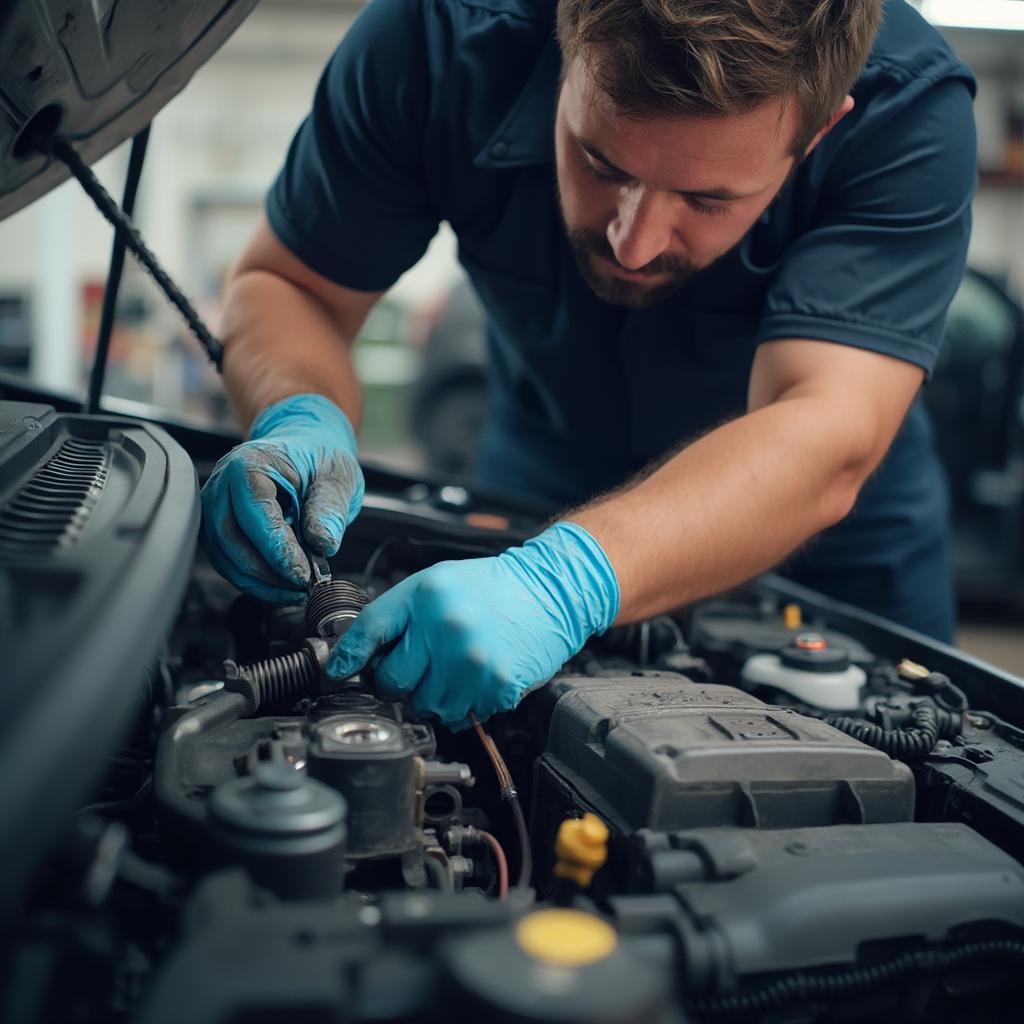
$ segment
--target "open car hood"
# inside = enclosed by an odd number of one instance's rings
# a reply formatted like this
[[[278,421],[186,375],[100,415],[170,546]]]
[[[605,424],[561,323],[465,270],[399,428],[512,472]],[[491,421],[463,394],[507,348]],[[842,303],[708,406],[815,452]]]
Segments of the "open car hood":
[[[20,209],[68,178],[66,166],[38,152],[38,140],[57,135],[71,142],[86,162],[90,164],[142,129],[166,103],[174,97],[253,9],[255,0],[19,0],[9,0],[0,6],[0,219]]]

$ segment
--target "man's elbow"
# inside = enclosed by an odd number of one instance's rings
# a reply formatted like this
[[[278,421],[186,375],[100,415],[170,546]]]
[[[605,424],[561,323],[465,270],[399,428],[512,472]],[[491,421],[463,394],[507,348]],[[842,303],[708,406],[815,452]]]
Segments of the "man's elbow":
[[[862,436],[852,437],[844,453],[845,457],[833,473],[829,486],[822,489],[822,518],[827,529],[845,518],[853,510],[862,488],[881,461],[888,449],[888,445],[882,446],[872,439]]]
[[[855,482],[849,479],[844,478],[835,480],[830,487],[826,488],[822,496],[822,505],[820,518],[822,522],[822,529],[826,529],[842,521],[854,509],[863,481]]]

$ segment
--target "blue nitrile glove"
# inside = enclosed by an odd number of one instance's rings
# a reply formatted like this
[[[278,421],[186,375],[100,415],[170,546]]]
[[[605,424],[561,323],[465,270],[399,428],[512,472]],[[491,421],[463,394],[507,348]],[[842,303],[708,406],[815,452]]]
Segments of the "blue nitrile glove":
[[[250,438],[218,461],[202,492],[205,544],[212,565],[239,589],[271,602],[293,603],[303,598],[311,569],[299,541],[315,552],[329,557],[337,551],[347,525],[359,513],[364,493],[364,480],[357,461],[355,433],[345,413],[323,395],[305,394],[290,397],[264,408],[252,424]]]
[[[518,547],[494,557],[444,562],[412,575],[367,606],[332,651],[327,667],[328,676],[345,679],[371,660],[380,694],[388,699],[408,695],[413,710],[420,715],[435,714],[443,724],[465,727],[471,711],[481,719],[514,708],[528,691],[549,680],[592,634],[606,630],[618,614],[620,594],[614,569],[599,544],[583,527],[573,523],[559,523]]]

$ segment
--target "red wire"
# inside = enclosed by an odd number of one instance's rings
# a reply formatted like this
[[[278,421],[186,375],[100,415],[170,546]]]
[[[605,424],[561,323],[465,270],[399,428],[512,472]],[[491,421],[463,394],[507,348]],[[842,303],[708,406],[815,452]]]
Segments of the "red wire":
[[[475,714],[471,713],[470,718],[481,743],[490,759],[497,775],[500,788],[504,797],[506,790],[513,788],[511,776],[497,747],[493,740],[483,729],[481,724]]]
[[[529,834],[511,775],[494,741],[484,730],[475,714],[471,712],[469,717],[480,740],[491,761],[497,775],[502,798],[508,800],[512,809],[519,841],[521,859],[518,886],[525,887],[529,885],[532,872],[532,858]]]
[[[498,840],[490,833],[482,830],[478,830],[479,835],[489,846],[497,863],[499,899],[503,900],[507,899],[509,883],[509,875],[507,859],[503,849]]]

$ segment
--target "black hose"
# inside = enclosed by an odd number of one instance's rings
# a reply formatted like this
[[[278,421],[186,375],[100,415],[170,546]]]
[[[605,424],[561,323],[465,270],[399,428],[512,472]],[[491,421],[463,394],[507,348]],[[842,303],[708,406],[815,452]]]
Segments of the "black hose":
[[[99,410],[113,329],[118,295],[127,247],[127,240],[124,231],[115,228],[93,364],[91,369],[87,395],[82,411],[87,414],[96,414]],[[147,125],[133,138],[121,207],[126,218],[132,217],[151,127]]]
[[[937,707],[937,717],[938,739],[952,740],[961,735],[964,727],[964,713],[960,711],[952,711],[942,707]]]
[[[952,683],[948,676],[935,672],[930,672],[927,677],[918,684],[918,688],[930,694],[947,710],[961,715],[968,710],[968,701],[964,692]]]
[[[213,336],[195,309],[160,264],[128,217],[120,209],[72,146],[59,139],[51,145],[52,154],[65,164],[104,217],[124,239],[125,243],[167,298],[178,310],[212,362],[220,371],[223,353],[220,341]]]
[[[315,659],[307,648],[301,648],[295,652],[237,667],[239,674],[253,684],[257,698],[257,707],[269,704],[280,705],[289,701],[293,702],[312,694],[319,680],[319,667]]]
[[[934,706],[922,700],[911,712],[912,725],[901,729],[887,730],[882,726],[859,719],[842,716],[824,716],[823,721],[842,732],[895,758],[906,761],[921,760],[933,750],[939,735],[938,717]]]
[[[716,1019],[740,1018],[774,1011],[800,1000],[819,998],[835,1000],[870,991],[918,972],[935,973],[979,962],[1024,960],[1024,942],[1016,940],[992,940],[975,942],[950,949],[930,949],[907,952],[887,962],[813,974],[798,972],[746,992],[686,1001],[688,1010],[695,1015]]]
[[[308,638],[300,648],[287,654],[242,665],[229,660],[224,662],[225,690],[244,696],[249,706],[248,715],[267,705],[293,705],[301,699],[314,696],[321,690],[322,675],[329,651],[328,643],[318,638]]]
[[[518,888],[527,888],[530,884],[532,873],[532,855],[530,839],[523,811],[517,794],[513,791],[508,797],[512,810],[521,854],[520,867],[517,883]]]

